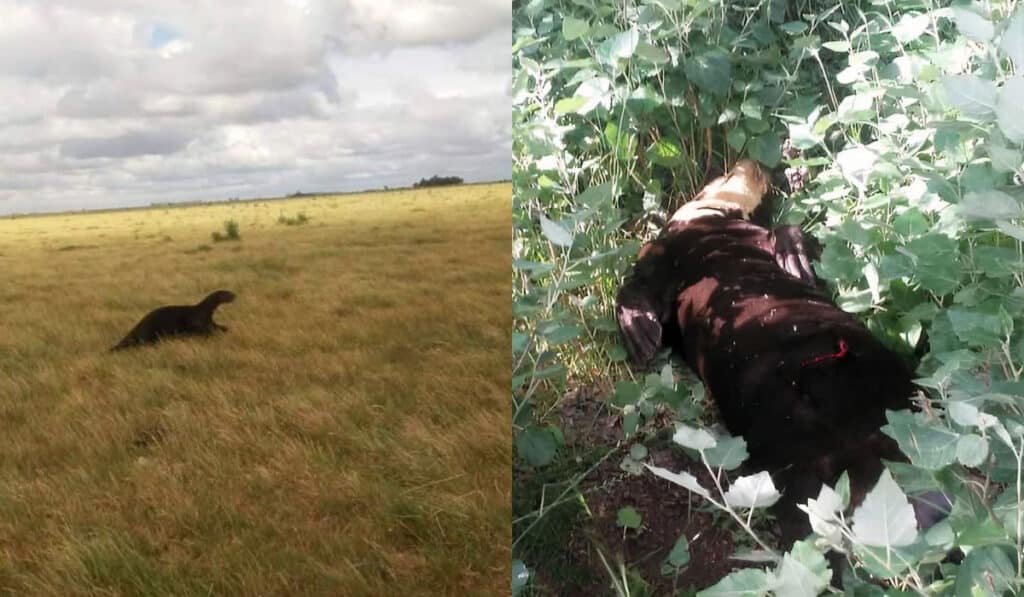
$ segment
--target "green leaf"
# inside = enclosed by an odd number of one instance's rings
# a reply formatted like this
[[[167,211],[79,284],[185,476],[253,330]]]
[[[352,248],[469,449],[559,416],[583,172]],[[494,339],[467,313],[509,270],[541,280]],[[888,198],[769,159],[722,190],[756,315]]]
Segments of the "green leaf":
[[[849,52],[851,48],[848,41],[842,40],[844,41],[836,41],[826,42],[821,45],[832,52],[841,53]]]
[[[690,560],[689,545],[684,533],[677,540],[665,560],[662,567],[662,575],[669,576],[676,574],[682,568],[688,564]]]
[[[559,325],[552,326],[542,332],[544,337],[551,346],[560,345],[579,337],[582,332],[582,328],[577,325]]]
[[[770,123],[764,120],[758,119],[744,119],[742,123],[746,131],[752,135],[759,135],[768,132],[772,128]]]
[[[836,161],[844,177],[851,183],[860,188],[865,188],[878,160],[878,156],[876,152],[864,146],[853,146],[840,151],[836,157]]]
[[[837,305],[841,309],[850,313],[860,313],[866,311],[871,308],[872,302],[872,293],[870,289],[852,288],[854,289],[841,289],[837,298]]]
[[[839,527],[837,513],[844,509],[841,496],[828,486],[823,484],[817,498],[809,498],[806,505],[802,504],[797,506],[807,514],[812,530],[820,536],[825,538],[832,545],[841,545],[841,531]]]
[[[575,96],[559,99],[555,104],[554,109],[555,115],[561,115],[573,113],[581,113],[583,107],[588,104],[588,99],[580,96]]]
[[[632,436],[637,430],[640,424],[640,413],[634,410],[634,411],[626,413],[623,417],[622,427],[624,434],[627,438]]]
[[[1006,193],[994,189],[980,192],[968,192],[957,206],[957,212],[966,219],[985,219],[990,220],[1018,218],[1024,215],[1024,210],[1018,201]]]
[[[742,150],[747,140],[747,134],[742,127],[737,126],[730,130],[726,137],[726,141],[732,148],[738,152]]]
[[[528,334],[520,332],[512,332],[512,350],[513,354],[517,354],[523,352],[526,348],[528,344],[529,338]]]
[[[726,106],[721,112],[718,117],[717,124],[726,124],[737,120],[740,115],[739,111],[731,106]]]
[[[870,546],[855,542],[853,546],[853,554],[863,567],[866,572],[876,578],[889,578],[901,575],[908,568],[914,565],[920,559],[921,553],[928,548],[921,542],[905,547],[884,547]],[[915,593],[897,592],[891,588],[878,595],[881,597],[914,597]]]
[[[563,38],[567,41],[571,41],[579,38],[585,35],[589,30],[589,26],[586,21],[572,17],[566,17],[562,22],[562,32]]]
[[[740,108],[741,113],[746,116],[753,119],[762,119],[762,107],[757,101],[752,98],[749,98],[742,102]]]
[[[966,466],[971,467],[978,467],[984,462],[988,455],[989,451],[989,445],[986,439],[976,434],[970,433],[960,437],[958,441],[956,450],[957,460]]]
[[[628,59],[632,57],[636,49],[639,42],[639,32],[635,29],[618,33],[600,44],[597,49],[596,56],[601,63],[609,65],[614,65],[618,59]]]
[[[835,239],[826,242],[820,260],[821,270],[826,279],[837,279],[848,282],[856,281],[860,277],[861,264],[848,245],[844,242]]]
[[[796,148],[802,150],[810,149],[823,141],[824,139],[823,135],[816,133],[812,125],[805,123],[795,123],[788,126],[791,144]]]
[[[1002,34],[999,47],[1002,51],[1013,63],[1016,73],[1024,73],[1024,8],[1018,7]]]
[[[878,53],[872,50],[865,51],[862,51],[849,55],[849,63],[852,65],[866,65],[871,66],[875,65],[880,57]]]
[[[982,245],[975,248],[974,253],[974,262],[977,268],[990,278],[999,278],[1008,277],[1024,270],[1024,266],[1021,262],[1016,250],[1009,247],[1001,247]]]
[[[612,404],[621,408],[638,402],[641,395],[641,391],[640,387],[636,382],[625,380],[616,383],[614,395],[612,400]]]
[[[992,415],[983,412],[976,406],[972,403],[960,400],[954,400],[947,403],[947,412],[951,419],[958,424],[967,427],[977,427],[981,429],[985,429],[994,426],[998,423],[998,419]]]
[[[973,549],[961,564],[959,568],[954,586],[954,593],[958,596],[990,596],[994,597],[1012,593],[1015,589],[1015,566],[1004,549],[997,546],[986,546]]]
[[[529,426],[515,437],[515,444],[518,456],[532,466],[537,467],[547,466],[553,460],[558,448],[558,442],[551,430],[534,426]]]
[[[633,529],[640,528],[642,521],[641,517],[637,510],[631,506],[627,506],[618,510],[616,525],[622,528]]]
[[[897,216],[893,221],[893,229],[896,233],[905,238],[911,238],[925,234],[931,226],[923,214],[916,208],[912,208]]]
[[[924,288],[940,296],[950,293],[959,287],[959,252],[955,242],[942,234],[930,233],[914,239],[907,243],[901,252],[910,255],[914,264],[914,276],[919,284]]]
[[[628,356],[625,348],[618,344],[613,344],[606,349],[606,356],[610,362],[624,362]]]
[[[914,465],[927,470],[938,470],[950,464],[955,460],[956,448],[959,435],[951,431],[933,426],[919,423],[914,415],[906,411],[886,412],[889,423],[881,428],[884,433],[896,440],[902,452],[908,456]]]
[[[628,455],[623,457],[620,463],[619,468],[632,476],[640,476],[644,471],[642,462],[632,458]]]
[[[709,465],[713,467],[720,467],[725,470],[732,470],[740,466],[749,456],[745,440],[739,436],[734,437],[718,437],[714,446],[704,451],[704,455]]]
[[[897,24],[893,26],[892,31],[894,37],[902,44],[906,44],[919,38],[927,29],[930,23],[930,19],[928,14],[916,14],[904,13]]]
[[[575,202],[580,205],[593,209],[598,209],[610,206],[613,200],[613,183],[611,181],[589,187],[575,198]]]
[[[853,219],[846,219],[839,227],[837,231],[839,237],[845,239],[854,246],[863,247],[874,243],[877,237],[877,231],[865,228],[863,224]]]
[[[728,55],[724,51],[716,49],[689,58],[685,63],[684,71],[689,79],[700,89],[718,96],[725,96],[728,92],[731,82],[731,66]]]
[[[747,150],[749,157],[770,168],[774,168],[781,161],[781,140],[776,133],[767,133],[758,136],[750,140]]]
[[[682,162],[684,156],[683,151],[679,144],[674,140],[667,137],[662,137],[654,143],[648,151],[648,155],[650,160],[662,166],[671,167],[677,165]]]
[[[649,43],[640,41],[636,49],[637,55],[654,64],[659,65],[667,63],[670,59],[669,53],[661,47],[653,45]]]
[[[780,25],[780,28],[787,33],[791,35],[800,35],[808,29],[808,24],[802,21],[792,21]]]
[[[873,110],[874,100],[870,95],[859,93],[845,96],[836,109],[836,115],[839,121],[843,123],[852,123],[875,120],[875,114]]]
[[[863,80],[865,74],[869,72],[872,68],[868,65],[862,64],[852,64],[836,74],[836,81],[844,85],[850,85]]]
[[[732,507],[747,508],[767,507],[773,505],[782,496],[777,490],[768,472],[763,471],[756,474],[740,477],[734,481],[724,495],[726,503]]]
[[[654,88],[649,85],[642,85],[633,90],[626,101],[626,105],[629,111],[634,114],[649,114],[658,108],[664,105],[664,99]]]
[[[997,103],[997,89],[993,82],[972,74],[947,77],[943,82],[943,88],[947,97],[954,107],[959,110],[960,114],[968,118],[990,121],[995,114]]]
[[[751,30],[755,39],[763,45],[767,46],[776,43],[778,40],[769,23],[764,19],[759,19],[753,26]]]
[[[710,496],[708,490],[703,487],[692,474],[683,471],[675,473],[663,468],[645,464],[645,467],[655,475],[687,489],[701,496],[706,498]]]
[[[512,561],[512,597],[518,597],[528,585],[530,580],[530,572],[523,561],[516,559]]]
[[[958,28],[963,35],[974,41],[983,42],[989,41],[994,36],[994,28],[991,22],[978,14],[966,8],[954,7],[950,9],[954,20]]]
[[[1012,329],[1007,329],[1008,320],[1001,315],[956,308],[950,308],[945,312],[952,325],[954,332],[959,339],[975,347],[987,347],[997,345]]]
[[[682,423],[677,423],[677,429],[673,437],[674,442],[686,448],[697,450],[704,450],[712,448],[716,445],[716,439],[708,432],[702,429],[694,428]]]
[[[998,519],[1002,522],[1003,528],[1008,530],[1011,538],[1015,539],[1017,535],[1016,529],[1018,510],[1018,503],[1016,497],[1016,492],[1014,488],[1008,488],[995,500],[992,509]]]
[[[997,221],[996,224],[997,228],[1003,233],[1017,240],[1024,242],[1024,227],[1005,221]]]
[[[865,497],[862,503],[853,514],[852,531],[858,541],[867,546],[890,547],[911,545],[917,537],[916,520],[913,509],[906,496],[893,479],[888,469],[884,469],[876,485]]]
[[[662,368],[660,374],[659,383],[663,388],[672,389],[675,387],[675,380],[673,372],[672,365],[667,362]]]
[[[999,172],[1016,172],[1024,162],[1024,156],[1021,151],[1004,147],[1001,147],[990,144],[988,147],[992,168]]]
[[[567,248],[572,246],[573,242],[573,234],[559,224],[552,221],[542,214],[539,217],[543,234],[551,243],[561,247]]]
[[[612,87],[612,81],[606,77],[600,76],[594,76],[583,81],[576,89],[574,95],[576,97],[586,98],[586,103],[577,109],[575,113],[582,114],[586,114],[592,111],[599,106],[603,106],[607,109],[610,104],[610,99]]]
[[[635,156],[638,142],[636,135],[626,132],[620,134],[620,130],[617,124],[613,122],[609,122],[606,126],[604,132],[606,140],[613,150],[617,158],[623,162],[632,160]]]
[[[1024,95],[1024,75],[1018,75],[1006,81],[999,93],[996,111],[998,124],[1006,138],[1015,143],[1021,143],[1024,139],[1024,104],[1021,100]]]
[[[844,509],[850,504],[851,496],[850,481],[849,476],[847,471],[844,471],[837,482],[835,488],[835,494],[839,497],[841,504],[841,508]]]
[[[776,573],[776,583],[773,589],[774,594],[796,597],[816,597],[828,586],[832,575],[824,556],[821,552],[814,548],[812,543],[807,541],[800,541],[795,543],[789,553],[785,554],[782,562]]]
[[[711,587],[697,593],[697,597],[760,597],[768,594],[773,588],[773,580],[767,572],[759,569],[748,568],[733,572]]]

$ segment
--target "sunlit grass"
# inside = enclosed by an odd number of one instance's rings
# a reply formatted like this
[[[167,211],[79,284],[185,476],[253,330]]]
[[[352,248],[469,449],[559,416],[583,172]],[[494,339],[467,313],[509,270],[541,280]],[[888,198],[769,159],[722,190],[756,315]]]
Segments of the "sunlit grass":
[[[510,574],[510,432],[508,421],[510,186],[500,184],[349,196],[0,220],[0,590],[21,594],[128,594],[393,595],[507,593]],[[192,303],[221,287],[239,296],[214,316],[230,333],[110,354],[106,352],[149,310],[159,305]],[[227,219],[239,223],[239,242],[211,242]],[[298,226],[278,223],[299,213],[309,219]]]

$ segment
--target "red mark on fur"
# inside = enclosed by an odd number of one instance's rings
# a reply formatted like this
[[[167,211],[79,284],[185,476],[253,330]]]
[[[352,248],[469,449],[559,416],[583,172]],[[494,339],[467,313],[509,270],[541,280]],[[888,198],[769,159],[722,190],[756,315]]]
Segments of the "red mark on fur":
[[[839,338],[839,351],[835,353],[815,357],[806,360],[801,363],[801,367],[805,367],[830,359],[839,359],[844,357],[848,352],[848,346],[845,339]]]

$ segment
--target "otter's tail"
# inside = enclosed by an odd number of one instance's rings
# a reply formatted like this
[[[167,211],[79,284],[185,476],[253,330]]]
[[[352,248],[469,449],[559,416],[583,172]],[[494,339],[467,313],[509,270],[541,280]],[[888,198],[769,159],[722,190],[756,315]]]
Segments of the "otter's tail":
[[[135,337],[131,334],[123,339],[116,345],[110,348],[108,352],[113,352],[125,349],[130,348],[137,345],[138,343]]]

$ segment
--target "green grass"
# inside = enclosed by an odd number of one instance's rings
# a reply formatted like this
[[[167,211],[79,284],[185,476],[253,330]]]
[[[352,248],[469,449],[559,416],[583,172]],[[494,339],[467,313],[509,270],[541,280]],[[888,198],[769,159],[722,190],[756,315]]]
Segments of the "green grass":
[[[357,595],[500,594],[509,590],[511,443],[508,421],[508,299],[510,186],[497,184],[418,191],[0,220],[0,591],[22,594],[96,595],[301,594]],[[239,298],[217,311],[216,319],[232,331],[211,338],[180,340],[111,355],[106,352],[150,309],[163,304],[193,303],[215,288],[231,289]],[[238,222],[241,241],[209,245],[209,237],[229,219]],[[305,226],[280,226],[280,210],[309,215]]]

